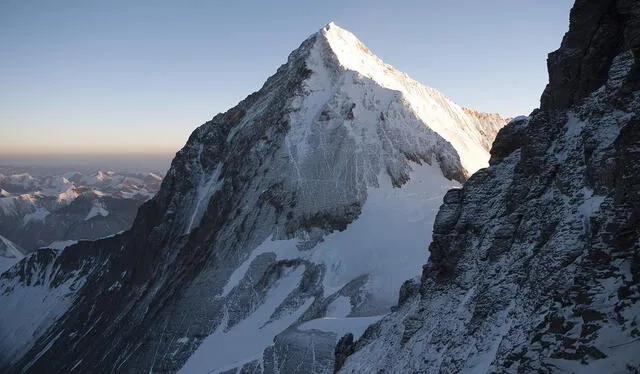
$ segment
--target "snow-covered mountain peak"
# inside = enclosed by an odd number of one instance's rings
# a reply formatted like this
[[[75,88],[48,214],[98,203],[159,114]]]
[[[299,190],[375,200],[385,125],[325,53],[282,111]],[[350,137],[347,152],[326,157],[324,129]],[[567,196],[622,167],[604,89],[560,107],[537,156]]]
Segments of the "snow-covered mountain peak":
[[[319,31],[319,35],[328,43],[328,46],[335,55],[339,62],[345,69],[355,71],[367,77],[375,80],[379,83],[386,87],[392,86],[394,79],[390,79],[394,74],[403,75],[408,78],[405,74],[398,71],[390,65],[386,64],[377,56],[371,52],[367,46],[358,39],[355,35],[332,22]]]
[[[399,103],[406,107],[426,126],[450,143],[458,154],[466,176],[481,168],[488,166],[488,152],[495,134],[507,121],[498,114],[487,114],[466,110],[438,91],[422,84],[385,62],[373,53],[352,33],[331,22],[318,32],[316,40],[307,60],[307,66],[316,74],[307,80],[311,91],[320,91],[325,88],[325,94],[318,98],[327,97],[328,87],[321,87],[337,74],[343,78],[336,78],[343,86],[335,91],[350,97],[356,107],[361,103],[381,113],[393,102]],[[355,92],[361,97],[353,97]],[[369,125],[376,120],[369,120]]]
[[[157,195],[142,206],[130,231],[94,243],[81,242],[64,250],[59,256],[46,258],[37,266],[61,270],[61,279],[80,279],[73,269],[84,268],[83,298],[40,338],[29,352],[0,360],[0,365],[20,366],[33,361],[31,371],[48,370],[49,354],[65,346],[65,358],[56,362],[84,372],[111,370],[119,372],[214,372],[247,365],[282,366],[278,372],[314,372],[311,367],[300,368],[294,361],[323,356],[324,368],[330,368],[338,332],[308,332],[307,327],[297,330],[299,324],[331,318],[360,318],[377,319],[397,302],[396,292],[406,277],[419,276],[437,208],[444,193],[488,162],[487,145],[504,122],[469,115],[449,99],[386,64],[347,31],[331,23],[302,43],[261,89],[196,129],[175,157]],[[124,186],[140,184],[133,179],[97,173],[86,185],[103,190],[109,185]],[[112,217],[111,211],[93,199],[86,199],[88,221]],[[15,278],[0,284],[0,303],[9,296],[1,291],[10,287],[17,298],[29,285],[14,286]],[[309,348],[308,339],[313,339],[313,352],[300,351],[288,367],[286,353]],[[116,347],[105,355],[102,341]],[[94,311],[101,325],[92,327]],[[5,326],[6,331],[15,331],[15,326]],[[91,331],[83,336],[73,331]],[[343,323],[353,327],[354,319]]]
[[[1,235],[0,236],[0,274],[8,269],[20,260],[25,257],[25,252],[19,246],[8,239]]]

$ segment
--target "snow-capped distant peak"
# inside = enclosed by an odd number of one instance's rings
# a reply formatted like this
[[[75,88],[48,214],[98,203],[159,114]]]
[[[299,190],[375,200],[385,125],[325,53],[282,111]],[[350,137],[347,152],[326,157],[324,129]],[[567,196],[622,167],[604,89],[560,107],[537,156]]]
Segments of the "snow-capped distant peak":
[[[371,78],[383,78],[387,75],[379,68],[384,67],[395,70],[394,68],[386,64],[378,57],[371,52],[355,35],[331,22],[319,32],[329,43],[329,45],[341,64],[347,69],[356,71]]]
[[[0,273],[2,273],[8,269],[23,258],[24,258],[24,250],[19,247],[19,246],[3,236],[0,235]]]
[[[153,172],[152,172],[148,174],[148,176],[158,181],[162,181],[163,177]]]
[[[84,220],[87,221],[93,218],[93,217],[100,216],[105,217],[109,215],[109,211],[105,208],[104,204],[98,200],[95,200],[93,205],[91,209],[87,215]]]
[[[79,193],[77,189],[74,185],[69,186],[66,190],[62,192],[57,195],[57,200],[60,202],[69,202],[73,200],[79,196]]]
[[[95,178],[99,181],[103,181],[107,179],[110,179],[110,175],[107,173],[101,172],[103,171],[98,171]]]
[[[24,257],[24,252],[19,246],[3,236],[0,236],[0,243],[2,251],[0,251],[0,255],[11,258],[15,258],[20,259]]]

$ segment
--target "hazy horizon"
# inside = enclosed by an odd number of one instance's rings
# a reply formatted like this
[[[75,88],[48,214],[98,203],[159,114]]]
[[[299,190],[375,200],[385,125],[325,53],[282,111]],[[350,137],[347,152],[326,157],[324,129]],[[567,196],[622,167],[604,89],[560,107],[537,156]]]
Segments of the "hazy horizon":
[[[51,153],[31,154],[18,154],[0,153],[0,166],[10,166],[20,168],[29,168],[33,167],[63,169],[67,171],[77,170],[80,171],[95,171],[99,170],[106,171],[110,170],[121,171],[152,171],[164,173],[167,171],[176,152],[169,152],[167,153],[134,153],[88,154],[84,153],[68,154],[55,154]]]
[[[424,84],[437,89],[462,106],[485,112],[513,116],[527,114],[537,107],[541,92],[547,82],[546,55],[559,47],[559,38],[568,28],[568,11],[573,1],[541,0],[534,2],[475,1],[465,0],[453,3],[443,0],[414,4],[359,0],[347,3],[335,0],[301,6],[296,2],[287,0],[277,3],[213,2],[174,3],[165,1],[153,2],[5,2],[0,5],[0,47],[6,57],[0,67],[0,162],[21,157],[28,161],[30,155],[48,161],[70,155],[80,159],[84,156],[173,154],[182,147],[193,130],[216,114],[228,110],[261,86],[304,39],[331,21],[352,32],[385,61]]]

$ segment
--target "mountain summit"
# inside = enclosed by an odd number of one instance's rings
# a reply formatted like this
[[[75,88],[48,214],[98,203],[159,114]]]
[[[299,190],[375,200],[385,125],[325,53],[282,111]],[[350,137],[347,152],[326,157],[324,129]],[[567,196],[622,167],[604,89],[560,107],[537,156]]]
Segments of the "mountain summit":
[[[433,131],[451,144],[458,154],[466,177],[480,168],[486,167],[487,153],[497,132],[506,122],[500,115],[484,115],[482,119],[478,119],[479,113],[461,108],[439,92],[412,79],[406,74],[385,63],[368,49],[356,36],[332,22],[319,31],[315,36],[317,51],[312,52],[309,61],[310,68],[322,78],[321,72],[335,68],[334,63],[339,65],[338,69],[341,73],[348,72],[356,72],[358,77],[364,81],[371,80],[379,87],[400,94],[402,103],[406,106]],[[376,97],[375,105],[383,109],[387,103],[383,97]],[[349,91],[349,82],[343,82],[342,90]],[[363,102],[367,102],[363,96]]]
[[[375,57],[355,36],[331,23],[302,43],[260,90],[195,130],[182,150],[177,153],[157,195],[141,207],[131,229],[114,237],[69,246],[61,252],[41,249],[0,276],[0,334],[5,337],[0,344],[0,370],[32,372],[218,372],[242,369],[246,372],[331,372],[335,342],[346,332],[356,333],[388,311],[397,300],[396,293],[405,278],[419,275],[438,205],[447,189],[456,186],[489,160],[489,144],[505,120],[497,115],[486,115],[463,109],[433,89],[423,86]]]

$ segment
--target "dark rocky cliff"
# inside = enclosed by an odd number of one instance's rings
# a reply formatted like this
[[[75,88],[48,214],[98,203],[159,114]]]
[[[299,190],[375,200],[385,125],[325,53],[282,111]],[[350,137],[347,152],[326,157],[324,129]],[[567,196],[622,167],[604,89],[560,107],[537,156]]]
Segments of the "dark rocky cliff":
[[[602,85],[606,80],[613,59],[623,51],[636,50],[640,45],[640,11],[636,0],[609,0],[589,1],[577,0],[571,11],[570,28],[564,37],[560,49],[549,54],[548,60],[549,82],[542,95],[541,102],[541,110],[565,109],[578,102]]]

